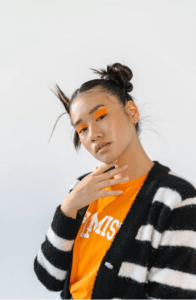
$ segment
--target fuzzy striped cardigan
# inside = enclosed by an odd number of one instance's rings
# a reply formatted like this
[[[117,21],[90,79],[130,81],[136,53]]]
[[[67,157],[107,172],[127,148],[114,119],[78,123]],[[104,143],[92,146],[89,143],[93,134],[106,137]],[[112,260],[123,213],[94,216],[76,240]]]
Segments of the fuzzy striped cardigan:
[[[95,280],[91,299],[196,299],[196,189],[194,185],[155,160],[153,165],[132,206],[101,263]],[[59,205],[56,210],[51,224],[37,255],[34,260],[34,270],[38,278],[45,287],[52,291],[61,291],[57,299],[71,299],[69,285],[74,241],[81,224],[84,215],[88,206],[79,210],[76,219],[65,216],[61,211]],[[85,177],[88,173],[77,178],[73,183],[69,192]]]

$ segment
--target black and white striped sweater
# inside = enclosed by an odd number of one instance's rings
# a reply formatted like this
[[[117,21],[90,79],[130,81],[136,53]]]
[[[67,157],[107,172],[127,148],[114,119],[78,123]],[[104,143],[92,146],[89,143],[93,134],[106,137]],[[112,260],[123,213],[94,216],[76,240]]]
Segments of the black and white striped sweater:
[[[148,175],[124,221],[102,261],[95,280],[91,299],[196,299],[196,190],[195,186],[165,166],[154,160],[154,164]],[[58,205],[50,227],[34,261],[34,270],[38,278],[46,288],[52,291],[61,291],[57,299],[70,299],[69,282],[72,260],[73,244],[85,213],[87,206],[78,211],[77,220],[63,215]],[[69,192],[85,177],[88,173],[77,178],[73,183]]]

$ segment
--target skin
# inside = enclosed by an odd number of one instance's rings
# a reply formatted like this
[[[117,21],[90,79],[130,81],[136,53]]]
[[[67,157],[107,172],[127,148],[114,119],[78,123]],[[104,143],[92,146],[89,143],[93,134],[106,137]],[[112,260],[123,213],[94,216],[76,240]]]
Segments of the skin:
[[[127,102],[124,108],[117,98],[113,95],[110,95],[96,88],[91,90],[85,94],[78,95],[73,102],[70,109],[70,113],[72,124],[74,124],[77,120],[82,119],[82,122],[75,128],[83,131],[79,135],[80,141],[84,148],[98,160],[106,164],[110,164],[116,161],[115,167],[120,167],[126,164],[129,167],[120,173],[114,176],[115,179],[128,176],[129,180],[130,181],[145,175],[153,167],[154,163],[148,156],[144,150],[137,136],[135,126],[139,119],[139,112],[136,104],[132,101]],[[94,147],[98,142],[111,142],[107,152],[103,153],[96,153]],[[90,110],[98,104],[104,104],[104,106],[99,108],[92,115],[88,114]],[[98,118],[99,116],[103,115],[103,108],[107,107],[106,116]]]

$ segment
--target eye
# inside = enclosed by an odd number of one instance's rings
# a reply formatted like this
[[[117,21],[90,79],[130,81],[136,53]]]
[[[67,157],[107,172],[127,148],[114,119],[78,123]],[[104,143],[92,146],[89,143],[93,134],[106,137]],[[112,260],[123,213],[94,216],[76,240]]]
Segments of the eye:
[[[103,114],[105,115],[101,115],[99,118],[98,117],[96,121],[97,121],[101,118],[102,119],[108,114]],[[86,127],[79,131],[79,134],[81,134],[85,128],[86,131],[87,127]]]
[[[97,120],[99,120],[99,118],[104,117],[108,114],[103,114],[105,115],[101,115]]]
[[[83,130],[87,128],[83,128],[79,133],[79,134],[82,133]]]

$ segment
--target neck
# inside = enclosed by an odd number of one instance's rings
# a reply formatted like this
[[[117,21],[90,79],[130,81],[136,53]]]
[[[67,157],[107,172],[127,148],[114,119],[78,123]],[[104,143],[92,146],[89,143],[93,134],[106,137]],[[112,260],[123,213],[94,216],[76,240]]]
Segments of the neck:
[[[115,180],[116,179],[127,176],[129,177],[129,181],[136,179],[144,175],[149,172],[152,167],[153,167],[154,163],[148,156],[144,150],[136,134],[135,134],[133,139],[126,149],[125,150],[118,159],[118,160],[115,165],[115,167],[119,167],[128,164],[128,168],[120,173],[114,176]]]

